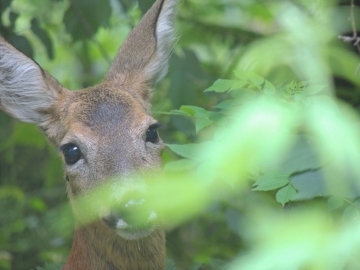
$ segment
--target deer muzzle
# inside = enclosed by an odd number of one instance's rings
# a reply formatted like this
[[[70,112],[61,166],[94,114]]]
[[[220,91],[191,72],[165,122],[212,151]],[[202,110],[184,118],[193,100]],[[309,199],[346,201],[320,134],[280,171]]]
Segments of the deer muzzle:
[[[144,192],[138,191],[132,191],[124,194],[121,199],[119,203],[112,207],[109,213],[102,217],[102,221],[111,228],[115,229],[120,236],[128,240],[137,239],[145,237],[152,232],[155,226],[156,221],[158,217],[157,213],[150,207],[149,200]]]

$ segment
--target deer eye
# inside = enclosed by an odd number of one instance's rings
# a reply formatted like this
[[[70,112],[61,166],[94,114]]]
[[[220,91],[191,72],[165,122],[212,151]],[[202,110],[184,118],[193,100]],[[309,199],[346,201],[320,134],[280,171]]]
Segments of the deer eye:
[[[146,132],[146,142],[157,143],[159,141],[159,137],[157,131],[158,126],[159,128],[159,124],[156,124],[149,126],[148,130]]]
[[[70,143],[68,144],[66,144],[61,147],[65,160],[66,164],[68,165],[72,165],[76,163],[81,157],[82,155],[80,150],[79,147],[74,144]]]

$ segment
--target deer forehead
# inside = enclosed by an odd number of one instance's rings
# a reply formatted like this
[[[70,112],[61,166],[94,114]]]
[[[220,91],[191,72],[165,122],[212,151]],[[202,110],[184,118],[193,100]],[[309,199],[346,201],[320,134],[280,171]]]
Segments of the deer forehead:
[[[149,115],[144,107],[130,94],[124,91],[113,91],[115,90],[100,87],[87,89],[75,92],[75,96],[70,98],[73,100],[69,106],[65,121],[72,124],[67,128],[70,130],[74,122],[92,130],[92,133],[102,137],[103,138],[107,137],[111,138],[126,134],[131,135],[135,137],[139,136],[141,132],[154,122],[154,119]]]

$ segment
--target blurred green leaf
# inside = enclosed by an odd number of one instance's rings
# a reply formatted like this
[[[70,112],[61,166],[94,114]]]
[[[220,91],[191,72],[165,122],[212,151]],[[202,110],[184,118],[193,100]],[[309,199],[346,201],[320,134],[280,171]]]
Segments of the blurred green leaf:
[[[243,81],[248,81],[250,76],[250,73],[245,71],[239,70],[235,70],[234,73],[237,78]]]
[[[329,211],[337,210],[338,209],[344,205],[344,200],[341,198],[336,196],[332,196],[328,198],[327,203]]]
[[[344,223],[352,222],[355,221],[359,221],[360,219],[360,208],[354,205],[350,205],[346,207],[343,213],[342,219]]]
[[[273,95],[276,91],[276,89],[274,85],[272,84],[267,80],[265,80],[264,89],[263,87],[263,92],[267,95]]]
[[[201,159],[202,158],[198,155],[200,150],[204,148],[206,148],[207,145],[209,145],[209,142],[203,142],[205,143],[193,144],[178,145],[174,144],[164,144],[169,148],[173,151],[173,152],[182,157],[190,159],[197,160]]]
[[[106,26],[109,24],[109,20],[111,13],[110,1],[96,0],[89,1],[85,0],[77,0],[75,1],[70,1],[71,4],[64,16],[64,21],[66,28],[67,32],[71,34],[72,38],[75,40],[80,40],[89,39],[93,37],[97,30],[101,26]]]
[[[190,170],[197,164],[194,161],[186,159],[182,159],[180,160],[174,161],[167,163],[164,167],[165,174],[166,173],[172,173],[177,172],[179,173]]]
[[[221,102],[216,105],[215,104],[215,108],[222,109],[226,109],[240,105],[240,101],[236,99],[228,99],[230,100],[226,100]]]
[[[189,270],[198,270],[202,268],[200,267],[204,264],[200,263],[197,263],[195,264],[191,266],[190,266]]]
[[[286,185],[290,182],[289,174],[277,173],[273,173],[275,174],[266,174],[259,177],[253,185],[253,186],[257,186],[252,190],[261,191],[265,191],[277,189]]]
[[[298,136],[294,146],[287,155],[284,160],[281,171],[291,174],[304,171],[311,170],[319,169],[323,164],[320,159],[315,152],[311,144],[311,138],[304,136]]]
[[[311,85],[313,86],[309,86],[305,88],[305,93],[308,95],[314,95],[318,93],[323,90],[326,86],[327,85]]]
[[[293,186],[289,183],[289,184],[282,188],[277,191],[276,196],[276,200],[284,206],[286,203],[294,199],[296,195],[296,191]]]
[[[20,145],[30,146],[34,146],[40,149],[43,149],[46,145],[47,144],[46,140],[41,132],[36,126],[19,122],[15,125],[15,129],[13,134],[13,138],[14,142]]]
[[[39,212],[43,212],[47,210],[47,207],[45,203],[41,198],[37,197],[33,197],[32,199],[31,197],[30,203],[30,207],[35,210]]]
[[[39,25],[38,21],[35,19],[33,19],[31,23],[31,28],[32,30],[41,40],[43,44],[46,48],[48,56],[51,60],[54,56],[53,47],[52,41],[48,35]]]
[[[167,257],[165,263],[166,263],[165,268],[167,270],[177,270],[176,266],[174,262],[174,261]]]
[[[249,78],[251,82],[255,84],[255,85],[259,87],[264,83],[265,79],[262,77],[254,73],[250,73],[250,78]]]

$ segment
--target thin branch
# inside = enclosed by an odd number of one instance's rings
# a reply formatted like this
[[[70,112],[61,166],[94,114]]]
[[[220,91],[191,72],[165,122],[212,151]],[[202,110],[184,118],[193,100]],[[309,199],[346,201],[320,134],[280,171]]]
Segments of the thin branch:
[[[357,47],[360,53],[360,49],[359,45],[360,41],[360,37],[357,36],[357,32],[356,28],[354,12],[355,6],[355,0],[351,0],[350,9],[350,18],[352,29],[352,33],[353,33],[352,37],[348,36],[343,36],[341,35],[337,37],[345,42],[349,43],[353,42],[353,45]]]
[[[352,29],[352,37],[339,35],[338,38],[348,43],[353,43],[354,46],[356,46],[359,53],[360,55],[360,37],[357,36],[357,31],[355,21],[354,11],[355,7],[355,0],[351,0],[350,5],[350,18]],[[358,73],[360,69],[360,64],[356,67],[355,75],[358,74]]]

